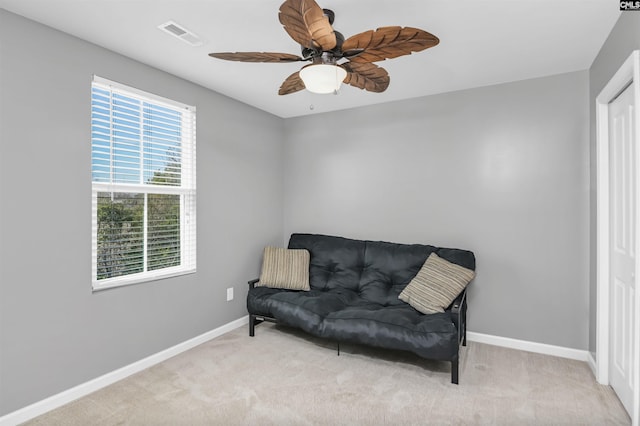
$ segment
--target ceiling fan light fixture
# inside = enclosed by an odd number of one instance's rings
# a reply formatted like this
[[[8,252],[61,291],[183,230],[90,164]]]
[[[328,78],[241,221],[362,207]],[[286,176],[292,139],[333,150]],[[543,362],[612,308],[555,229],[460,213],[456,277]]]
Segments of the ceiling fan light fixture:
[[[329,64],[312,64],[304,67],[298,74],[304,83],[306,89],[312,93],[325,94],[337,92],[340,88],[343,81],[347,75],[347,71],[343,68],[337,65]]]

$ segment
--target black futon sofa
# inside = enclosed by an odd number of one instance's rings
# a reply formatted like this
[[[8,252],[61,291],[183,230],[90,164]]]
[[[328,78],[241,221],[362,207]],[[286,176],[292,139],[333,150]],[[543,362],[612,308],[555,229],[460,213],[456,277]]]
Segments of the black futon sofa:
[[[274,322],[301,329],[310,334],[340,342],[350,342],[378,347],[410,351],[424,358],[451,362],[451,383],[458,384],[459,345],[466,345],[466,315],[467,305],[465,289],[443,313],[423,314],[398,298],[399,294],[418,272],[429,255],[434,251],[440,258],[475,271],[475,257],[471,251],[436,247],[425,245],[356,240],[332,236],[308,234],[292,234],[287,248],[308,250],[310,254],[309,281],[311,291],[296,291],[257,286],[258,280],[249,281],[250,288],[247,299],[250,336],[254,336],[255,325],[263,321]]]

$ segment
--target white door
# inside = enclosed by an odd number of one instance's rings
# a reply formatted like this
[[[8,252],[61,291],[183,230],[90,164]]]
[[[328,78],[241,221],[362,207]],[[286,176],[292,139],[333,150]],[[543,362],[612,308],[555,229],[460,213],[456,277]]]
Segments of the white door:
[[[611,238],[610,257],[610,315],[610,346],[609,365],[610,383],[628,412],[631,416],[633,404],[634,327],[636,310],[634,305],[636,288],[635,267],[636,189],[635,150],[634,140],[635,134],[633,115],[635,110],[632,86],[628,86],[609,106],[610,180],[610,194],[611,198],[610,211]]]

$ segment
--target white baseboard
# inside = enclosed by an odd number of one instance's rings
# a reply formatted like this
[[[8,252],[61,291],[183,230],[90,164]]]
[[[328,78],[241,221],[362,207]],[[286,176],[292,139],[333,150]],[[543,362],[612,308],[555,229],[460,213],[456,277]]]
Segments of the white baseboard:
[[[27,421],[45,413],[105,387],[125,378],[157,364],[244,325],[248,323],[248,315],[237,320],[231,322],[181,343],[111,372],[40,401],[8,414],[0,418],[0,426],[13,426]]]
[[[594,355],[592,352],[588,352],[588,357],[587,362],[595,378],[597,379],[598,376],[597,371],[597,365],[595,360]]]
[[[589,351],[585,350],[581,350],[546,344],[527,341],[467,331],[467,340],[480,343],[537,353],[588,362],[590,355]]]

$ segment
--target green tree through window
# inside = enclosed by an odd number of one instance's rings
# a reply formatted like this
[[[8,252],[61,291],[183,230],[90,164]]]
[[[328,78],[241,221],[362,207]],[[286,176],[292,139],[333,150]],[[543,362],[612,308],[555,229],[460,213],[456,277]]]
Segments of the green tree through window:
[[[144,268],[143,259],[144,244],[143,233],[144,194],[120,193],[108,193],[100,192],[98,196],[98,276],[98,280],[136,273],[143,272]]]

